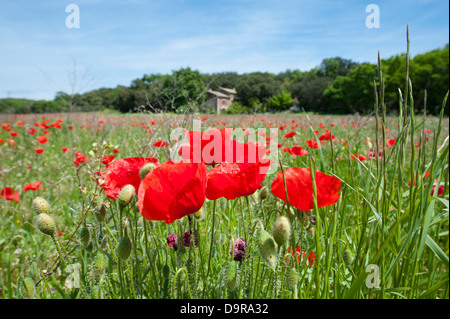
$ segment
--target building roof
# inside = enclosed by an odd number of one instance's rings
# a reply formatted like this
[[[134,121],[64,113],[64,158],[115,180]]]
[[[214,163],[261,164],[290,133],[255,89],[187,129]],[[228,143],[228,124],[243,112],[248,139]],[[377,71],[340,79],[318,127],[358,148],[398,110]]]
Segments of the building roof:
[[[230,97],[230,96],[225,94],[221,92],[215,91],[210,89],[209,91],[208,89],[208,93],[210,93],[220,98],[224,98],[229,99]]]
[[[233,89],[221,87],[219,87],[219,89],[225,91],[226,93],[233,94],[237,94],[237,92],[233,87]]]

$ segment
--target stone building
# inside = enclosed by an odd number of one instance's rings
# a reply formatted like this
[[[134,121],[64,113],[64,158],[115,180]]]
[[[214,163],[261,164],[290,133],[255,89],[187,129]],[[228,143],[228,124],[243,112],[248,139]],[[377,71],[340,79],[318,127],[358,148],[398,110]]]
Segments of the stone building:
[[[207,109],[213,109],[218,115],[223,111],[228,109],[234,102],[235,97],[237,93],[235,89],[226,88],[220,87],[216,90],[208,89],[208,95],[206,100],[205,105]]]

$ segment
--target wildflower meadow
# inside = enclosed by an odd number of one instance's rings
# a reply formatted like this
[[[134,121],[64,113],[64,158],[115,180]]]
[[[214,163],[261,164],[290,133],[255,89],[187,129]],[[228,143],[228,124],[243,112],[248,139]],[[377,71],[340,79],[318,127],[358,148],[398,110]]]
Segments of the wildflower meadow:
[[[272,299],[449,299],[449,248],[448,193],[449,123],[445,115],[448,92],[443,92],[440,116],[415,111],[412,80],[406,75],[405,86],[398,90],[398,113],[387,114],[385,106],[385,77],[383,66],[379,61],[377,79],[373,84],[373,112],[367,115],[317,115],[305,112],[297,114],[209,115],[190,112],[183,114],[54,113],[50,114],[1,115],[0,148],[0,299]]]

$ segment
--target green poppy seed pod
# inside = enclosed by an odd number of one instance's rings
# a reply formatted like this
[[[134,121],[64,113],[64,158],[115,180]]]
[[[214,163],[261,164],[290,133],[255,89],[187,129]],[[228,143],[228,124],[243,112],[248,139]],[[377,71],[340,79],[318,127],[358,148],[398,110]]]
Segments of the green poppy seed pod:
[[[50,208],[49,204],[44,198],[40,197],[36,197],[32,202],[32,207],[35,213],[39,215],[39,214],[43,213],[48,214],[50,213]]]
[[[140,175],[142,181],[147,175],[149,173],[155,168],[156,168],[156,165],[153,163],[147,163],[147,164],[143,166],[140,170]]]
[[[260,198],[261,200],[265,200],[268,197],[269,193],[268,189],[265,185],[260,191]]]
[[[224,274],[224,283],[226,287],[229,291],[233,291],[236,287],[237,277],[237,263],[233,261],[229,262],[225,269]]]
[[[285,244],[288,240],[290,236],[291,232],[291,228],[289,220],[284,216],[279,216],[274,223],[273,229],[272,232],[273,237],[279,246],[281,246]]]
[[[346,266],[350,266],[353,263],[354,257],[352,253],[349,249],[346,249],[344,252],[343,257],[344,261],[346,265]]]
[[[169,279],[170,273],[170,267],[166,264],[165,264],[162,269],[162,272],[163,276],[166,280]]]
[[[131,253],[132,247],[132,243],[129,237],[128,236],[124,236],[119,242],[117,247],[116,250],[117,256],[124,261],[128,259]]]
[[[94,244],[93,241],[90,241],[88,245],[87,246],[83,246],[84,249],[89,252],[92,252],[94,248]]]
[[[29,299],[33,297],[35,293],[35,285],[34,281],[30,278],[25,278],[23,281],[22,285],[20,287],[20,292],[23,298]]]
[[[100,252],[101,253],[98,253],[94,259],[92,267],[92,269],[94,276],[98,276],[102,275],[104,271],[108,264],[108,259],[106,255],[104,254]]]
[[[266,231],[261,229],[258,233],[258,237],[257,240],[260,256],[267,266],[274,268],[277,263],[277,255],[278,245],[270,234]]]
[[[82,227],[79,231],[78,235],[81,243],[84,247],[87,247],[90,241],[90,233],[88,228],[86,227]]]
[[[286,276],[285,279],[287,288],[291,290],[295,290],[293,289],[297,286],[299,279],[299,277],[295,269],[296,268],[291,268],[286,272]]]
[[[133,185],[129,184],[123,187],[118,196],[118,203],[120,208],[122,209],[129,205],[135,194],[135,189]]]
[[[204,216],[203,207],[201,207],[200,210],[195,213],[194,212],[194,217],[198,220],[202,220]]]
[[[44,213],[42,213],[38,215],[37,221],[37,225],[39,230],[46,235],[51,236],[53,236],[55,232],[55,224],[53,219],[48,215]]]

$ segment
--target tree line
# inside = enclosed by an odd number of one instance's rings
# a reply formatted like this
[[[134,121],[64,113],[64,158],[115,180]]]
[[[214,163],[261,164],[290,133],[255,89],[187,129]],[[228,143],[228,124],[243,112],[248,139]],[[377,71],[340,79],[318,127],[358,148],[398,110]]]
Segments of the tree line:
[[[338,114],[359,113],[366,114],[374,111],[374,81],[379,85],[377,75],[377,64],[361,63],[339,57],[323,59],[320,65],[308,71],[288,70],[275,74],[267,72],[256,72],[241,74],[230,72],[203,74],[188,67],[172,71],[171,74],[145,74],[140,78],[133,80],[129,86],[118,86],[114,88],[101,88],[81,94],[70,94],[58,91],[53,101],[37,101],[21,99],[0,99],[0,112],[15,113],[30,113],[76,111],[95,111],[111,109],[126,113],[139,111],[184,113],[192,110],[206,113],[215,111],[205,107],[209,88],[214,90],[220,87],[235,88],[237,92],[235,102],[227,112],[232,114],[251,113],[278,112],[288,111],[295,112],[307,111]],[[444,97],[449,88],[449,45],[416,56],[409,61],[410,77],[412,81],[415,111],[421,112],[425,105],[429,113],[438,114]],[[398,88],[404,89],[406,73],[406,54],[400,54],[381,61],[382,71],[386,80],[385,87],[385,98],[387,110],[393,114],[397,111],[399,103]]]

